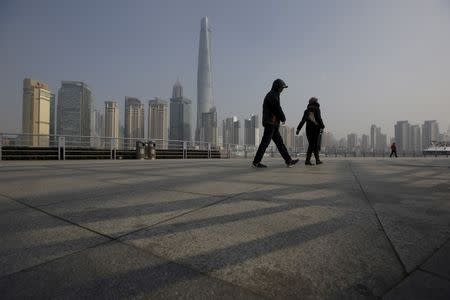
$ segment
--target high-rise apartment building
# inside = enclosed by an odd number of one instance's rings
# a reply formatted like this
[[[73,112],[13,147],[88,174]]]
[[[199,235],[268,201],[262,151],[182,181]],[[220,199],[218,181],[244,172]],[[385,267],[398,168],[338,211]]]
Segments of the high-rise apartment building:
[[[23,80],[23,94],[22,117],[22,122],[23,144],[31,146],[49,146],[50,123],[51,113],[51,93],[48,85],[39,81],[28,78]]]
[[[124,132],[125,143],[125,147],[129,148],[133,148],[137,140],[142,140],[145,136],[144,129],[145,131],[145,112],[144,105],[139,99],[131,97],[125,97],[125,114],[124,119],[125,123]]]
[[[217,125],[217,112],[215,108],[216,107],[212,107],[209,112],[202,113],[202,117],[201,115],[202,120],[200,134],[200,141],[210,144],[213,146],[217,146],[217,138],[218,134]]]
[[[117,101],[105,101],[105,112],[104,116],[105,122],[105,132],[104,136],[107,138],[105,142],[107,146],[109,145],[115,149],[119,147],[119,136],[120,138],[119,129],[119,107]]]
[[[375,125],[371,125],[370,132],[370,147],[372,151],[375,151],[377,148],[377,126]]]
[[[422,149],[422,143],[421,134],[421,130],[419,125],[411,125],[410,128],[410,151],[412,151],[416,153],[420,153]]]
[[[156,142],[158,148],[167,149],[168,145],[168,102],[159,98],[154,99],[149,101],[148,126],[148,138]]]
[[[50,127],[49,129],[50,135],[55,135],[56,133],[56,98],[55,93],[50,93]]]
[[[439,126],[436,120],[425,120],[422,126],[422,148],[426,148],[430,145],[432,141],[438,141],[439,137]]]
[[[398,153],[399,152],[409,152],[410,150],[410,125],[408,121],[397,121],[397,122],[394,127],[395,135],[395,139]]]
[[[347,135],[347,150],[351,152],[352,152],[356,151],[357,147],[357,135],[354,133],[352,133]]]
[[[179,147],[181,146],[179,141],[191,141],[191,100],[184,98],[183,93],[183,88],[180,82],[178,80],[173,87],[172,96],[170,100],[170,125],[169,134],[170,140],[177,141],[173,143],[173,147]]]
[[[387,149],[387,135],[385,134],[380,133],[379,137],[378,138],[378,151],[383,152],[385,152]]]
[[[365,134],[363,134],[361,138],[361,149],[363,152],[367,152],[369,149],[369,136]]]
[[[292,128],[286,125],[281,125],[279,129],[280,134],[286,147],[288,148],[292,148],[294,147],[295,139],[295,132],[294,128]]]
[[[236,116],[230,118],[226,118],[223,122],[222,130],[223,144],[225,145],[229,144],[238,145],[239,143],[239,137],[240,123]]]
[[[259,145],[259,119],[257,115],[252,115],[250,118],[245,120],[244,123],[244,145],[255,146]]]
[[[61,86],[58,92],[57,113],[57,131],[59,135],[66,135],[66,141],[73,140],[79,143],[81,135],[85,137],[91,136],[92,100],[92,95],[91,90],[86,83],[75,81],[62,81]]]
[[[195,136],[196,140],[205,141],[201,139],[206,137],[210,131],[217,131],[217,127],[213,129],[203,128],[203,124],[210,123],[201,119],[204,113],[211,121],[210,114],[216,111],[213,107],[212,75],[211,68],[211,31],[209,25],[209,21],[207,17],[203,17],[201,21],[198,62],[197,85],[197,127]],[[214,138],[214,144],[216,144],[217,132]]]

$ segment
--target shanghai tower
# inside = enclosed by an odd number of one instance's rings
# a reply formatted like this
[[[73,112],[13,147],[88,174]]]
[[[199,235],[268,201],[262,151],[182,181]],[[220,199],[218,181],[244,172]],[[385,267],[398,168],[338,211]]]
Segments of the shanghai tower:
[[[196,141],[200,140],[204,141],[204,135],[202,138],[203,116],[204,113],[211,113],[213,106],[212,77],[211,68],[211,46],[210,37],[211,31],[209,27],[209,22],[207,17],[203,17],[201,20],[201,24],[199,48],[197,83],[197,120]]]

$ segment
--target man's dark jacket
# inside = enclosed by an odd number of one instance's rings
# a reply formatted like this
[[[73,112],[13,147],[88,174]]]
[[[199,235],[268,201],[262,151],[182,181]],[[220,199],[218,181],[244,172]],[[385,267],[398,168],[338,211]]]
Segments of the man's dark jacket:
[[[263,118],[262,122],[264,127],[271,126],[279,126],[280,122],[285,122],[286,120],[284,113],[280,105],[280,93],[279,91],[282,86],[283,88],[283,82],[279,80],[274,80],[271,91],[268,92],[264,99],[263,106]]]

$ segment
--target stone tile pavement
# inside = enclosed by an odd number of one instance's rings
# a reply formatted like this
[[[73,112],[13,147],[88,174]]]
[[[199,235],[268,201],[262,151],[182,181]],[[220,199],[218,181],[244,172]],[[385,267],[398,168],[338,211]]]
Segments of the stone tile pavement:
[[[300,299],[450,299],[450,160],[446,158],[387,159],[381,158],[328,158],[319,166],[297,165],[293,168],[286,168],[281,159],[267,159],[268,169],[252,169],[248,160],[238,159],[222,160],[90,161],[56,161],[0,162],[0,294],[2,299],[96,298],[209,299],[295,298]]]

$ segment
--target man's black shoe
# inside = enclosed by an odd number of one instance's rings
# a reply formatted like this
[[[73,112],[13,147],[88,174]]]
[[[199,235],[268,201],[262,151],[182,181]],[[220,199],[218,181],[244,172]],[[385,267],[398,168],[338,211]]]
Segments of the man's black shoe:
[[[255,168],[267,168],[267,166],[261,163],[255,163],[257,164],[253,163],[252,162],[252,167]]]
[[[305,165],[314,165],[309,161],[305,161]]]
[[[316,165],[323,164],[323,162],[319,160],[320,161],[316,161]]]
[[[300,159],[295,159],[291,160],[288,164],[287,162],[287,167],[289,168],[295,165],[299,160]]]

